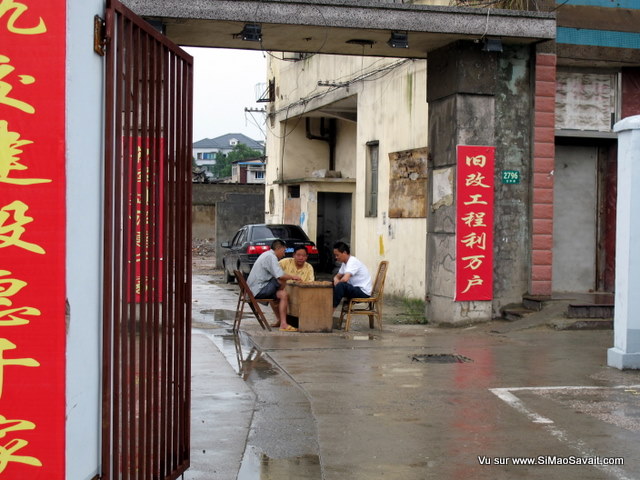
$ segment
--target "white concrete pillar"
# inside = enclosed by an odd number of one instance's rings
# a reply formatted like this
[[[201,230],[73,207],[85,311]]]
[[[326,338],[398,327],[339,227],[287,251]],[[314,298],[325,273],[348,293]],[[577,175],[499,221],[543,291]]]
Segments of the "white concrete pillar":
[[[621,369],[640,369],[640,115],[623,119],[614,126],[614,131],[619,133],[618,138],[617,220],[616,225],[616,270],[615,291],[614,346],[608,350],[608,365]]]

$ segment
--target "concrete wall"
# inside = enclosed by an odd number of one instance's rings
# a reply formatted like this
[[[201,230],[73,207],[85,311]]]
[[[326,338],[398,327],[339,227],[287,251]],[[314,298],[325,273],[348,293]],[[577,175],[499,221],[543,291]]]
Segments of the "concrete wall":
[[[495,165],[496,179],[494,216],[496,220],[494,230],[494,300],[493,305],[494,315],[498,314],[501,307],[506,304],[521,302],[523,294],[528,293],[528,284],[530,276],[530,253],[531,248],[530,211],[531,207],[530,188],[532,176],[531,143],[533,124],[531,115],[533,94],[531,63],[532,58],[528,47],[505,46],[498,59],[497,79],[495,100],[496,118],[495,144],[496,148]],[[521,184],[501,184],[500,179],[501,170],[515,170],[521,173]]]
[[[306,139],[305,119],[295,118],[281,125],[283,135],[286,136],[286,141],[282,145],[282,154],[281,158],[283,163],[282,176],[283,180],[309,177],[314,170],[325,169],[329,169],[329,144],[323,141]],[[314,128],[311,130],[319,134],[319,122],[312,122]]]
[[[192,193],[193,235],[194,244],[204,243],[208,245],[207,251],[212,250],[216,258],[216,265],[221,268],[221,259],[225,249],[220,246],[220,242],[231,241],[236,231],[245,224],[258,223],[264,223],[265,219],[264,209],[265,201],[265,185],[211,184],[194,184]]]
[[[338,180],[334,181],[328,181],[308,182],[301,185],[300,204],[300,210],[298,217],[294,223],[299,224],[307,233],[310,239],[320,245],[320,238],[323,232],[320,232],[318,222],[319,207],[318,202],[318,196],[321,194],[327,194],[340,193],[350,195],[355,194],[355,182],[347,180],[345,181]],[[336,225],[340,223],[342,230],[347,230],[349,238],[353,234],[354,226],[351,220],[353,216],[352,203],[343,206],[349,210],[339,212],[335,209],[330,213],[325,211],[325,215],[329,214],[342,217],[349,220],[349,226],[345,225],[343,222],[336,220]]]
[[[531,155],[530,143],[532,124],[530,116],[532,92],[529,47],[507,47],[499,54],[484,52],[475,44],[461,42],[436,52],[429,59],[429,135],[433,166],[432,176],[444,179],[450,193],[450,201],[437,202],[431,197],[429,203],[433,211],[428,228],[428,251],[427,284],[429,300],[428,317],[439,322],[462,323],[487,320],[499,314],[500,307],[507,303],[519,302],[528,289],[530,238],[529,211],[530,207]],[[455,190],[456,148],[458,144],[496,146],[495,167],[496,176],[494,214],[494,302],[453,302],[455,282]],[[499,182],[501,170],[516,170],[521,172],[522,180],[520,184],[504,185]],[[517,103],[522,105],[522,109],[512,107]]]
[[[103,133],[104,65],[103,58],[94,53],[92,41],[94,15],[104,16],[104,0],[88,0],[81,2],[67,1],[67,177],[66,274],[67,294],[70,310],[67,335],[66,408],[66,479],[90,480],[98,473],[100,461],[101,409],[101,378],[102,238],[103,213],[102,198]]]
[[[386,293],[418,299],[424,299],[425,287],[426,218],[389,218],[390,153],[428,147],[428,114],[426,98],[426,61],[409,60],[374,82],[367,82],[358,97],[357,183],[354,205],[355,235],[352,239],[352,251],[358,258],[366,263],[373,274],[382,259],[390,261],[385,287]],[[379,141],[379,158],[378,213],[376,217],[365,217],[366,184],[365,179],[367,156],[366,142]]]

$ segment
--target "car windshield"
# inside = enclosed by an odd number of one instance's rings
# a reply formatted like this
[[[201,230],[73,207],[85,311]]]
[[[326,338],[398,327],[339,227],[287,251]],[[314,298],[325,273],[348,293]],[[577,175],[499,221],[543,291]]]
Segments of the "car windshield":
[[[286,239],[308,240],[303,231],[298,227],[293,225],[268,225],[264,226],[255,226],[252,233],[253,239],[281,238]]]

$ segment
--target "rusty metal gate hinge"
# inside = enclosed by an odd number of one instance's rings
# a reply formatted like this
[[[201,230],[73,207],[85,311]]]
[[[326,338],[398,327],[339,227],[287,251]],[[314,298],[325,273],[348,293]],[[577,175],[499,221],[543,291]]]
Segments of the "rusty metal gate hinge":
[[[105,55],[107,39],[106,34],[106,22],[99,16],[95,14],[94,21],[94,50],[98,55],[103,56]]]

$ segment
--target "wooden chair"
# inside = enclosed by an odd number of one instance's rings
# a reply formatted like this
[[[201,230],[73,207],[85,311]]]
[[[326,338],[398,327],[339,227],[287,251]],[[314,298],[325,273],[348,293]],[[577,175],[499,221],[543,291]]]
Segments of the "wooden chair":
[[[271,331],[271,328],[258,303],[269,304],[275,299],[256,299],[247,284],[243,274],[239,270],[234,270],[234,274],[240,289],[233,327],[233,331],[238,332],[243,315],[244,307],[247,303],[262,328]]]
[[[382,331],[382,318],[383,296],[384,285],[388,266],[388,261],[380,261],[372,291],[371,296],[367,298],[359,298],[345,299],[343,302],[339,324],[341,329],[344,316],[346,313],[347,318],[344,332],[349,331],[349,329],[352,315],[367,315],[369,319],[370,328],[374,328],[374,318],[378,319],[378,328]]]

